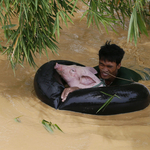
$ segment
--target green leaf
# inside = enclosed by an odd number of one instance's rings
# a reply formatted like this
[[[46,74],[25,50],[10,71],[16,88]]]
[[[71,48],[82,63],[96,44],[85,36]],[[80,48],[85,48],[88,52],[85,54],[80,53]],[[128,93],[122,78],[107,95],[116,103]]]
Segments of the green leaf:
[[[111,97],[112,96],[114,95],[111,95],[102,91],[99,91],[102,93],[106,95]]]
[[[0,51],[3,51],[3,48],[1,44],[0,45]],[[0,42],[2,42],[1,40]]]
[[[105,109],[110,102],[111,102],[114,97],[113,95],[112,97],[107,100],[98,110],[96,113],[97,113],[103,109],[104,108]]]
[[[96,115],[99,111],[103,110],[103,112],[110,103],[113,99],[114,97],[121,98],[115,94],[113,95],[111,95],[102,91],[99,91],[102,93],[108,96],[110,96],[110,98],[100,107],[96,113]]]
[[[20,117],[23,117],[21,116],[23,115],[19,116],[13,119],[17,122],[21,122]]]
[[[143,18],[142,20],[142,17],[138,12],[137,17],[137,22],[139,29],[141,32],[142,33],[144,33],[147,37],[148,35],[148,34],[144,20]]]
[[[74,5],[72,9],[71,13],[72,15],[76,7],[78,0],[75,0]]]
[[[54,124],[54,125],[59,131],[63,132],[57,124]]]
[[[37,12],[38,4],[38,0],[35,0],[35,4],[36,10]]]
[[[59,131],[63,132],[57,124],[52,124],[52,123],[45,120],[42,120],[42,123],[45,128],[48,132],[53,133],[55,128],[56,127]]]
[[[85,11],[82,16],[80,20],[80,21],[87,15],[88,11]]]
[[[11,25],[7,25],[1,26],[3,27],[1,28],[6,30],[14,27],[15,26],[17,25],[15,24],[9,24]]]
[[[57,31],[58,39],[60,35],[59,27],[60,29],[59,22],[59,13],[57,13],[56,18],[56,24],[57,28],[56,26]]]
[[[51,125],[51,122],[45,121],[47,120],[42,120],[42,123],[44,127],[48,132],[53,133],[54,132]]]

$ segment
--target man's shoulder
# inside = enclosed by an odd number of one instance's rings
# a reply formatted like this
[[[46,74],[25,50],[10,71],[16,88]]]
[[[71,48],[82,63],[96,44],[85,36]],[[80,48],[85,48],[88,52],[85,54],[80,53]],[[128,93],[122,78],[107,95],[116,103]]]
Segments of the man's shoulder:
[[[118,71],[117,77],[120,77],[131,80],[136,81],[136,82],[142,79],[141,75],[136,72],[135,71],[125,67],[120,67],[120,69]]]
[[[121,67],[118,71],[118,72],[117,76],[112,85],[123,85],[133,83],[133,81],[137,82],[143,78],[136,72],[135,71],[125,67]]]

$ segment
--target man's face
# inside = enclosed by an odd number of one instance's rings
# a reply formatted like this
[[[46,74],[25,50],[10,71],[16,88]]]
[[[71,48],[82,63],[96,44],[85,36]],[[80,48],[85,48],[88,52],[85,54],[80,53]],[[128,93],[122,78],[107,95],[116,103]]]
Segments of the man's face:
[[[116,76],[119,68],[121,67],[121,63],[117,65],[116,62],[112,62],[105,60],[105,61],[100,59],[99,62],[100,76],[102,78],[106,80],[111,80],[115,78],[110,75],[111,74],[114,76]]]

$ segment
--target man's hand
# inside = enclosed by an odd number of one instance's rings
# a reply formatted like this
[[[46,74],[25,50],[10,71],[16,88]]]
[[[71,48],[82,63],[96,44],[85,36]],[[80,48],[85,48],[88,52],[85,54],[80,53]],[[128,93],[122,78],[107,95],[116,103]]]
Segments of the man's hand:
[[[65,88],[61,95],[62,102],[64,102],[66,99],[69,93],[79,89],[78,87],[68,87],[70,88]]]

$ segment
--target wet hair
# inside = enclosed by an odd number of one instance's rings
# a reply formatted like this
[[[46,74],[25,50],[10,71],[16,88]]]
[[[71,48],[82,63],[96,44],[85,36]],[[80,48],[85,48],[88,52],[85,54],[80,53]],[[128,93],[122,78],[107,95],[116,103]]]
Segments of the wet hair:
[[[110,44],[111,41],[107,41],[104,46],[101,46],[101,49],[99,51],[99,59],[106,61],[106,60],[112,62],[116,62],[117,66],[120,62],[121,63],[122,60],[125,53],[124,50],[115,44]]]

